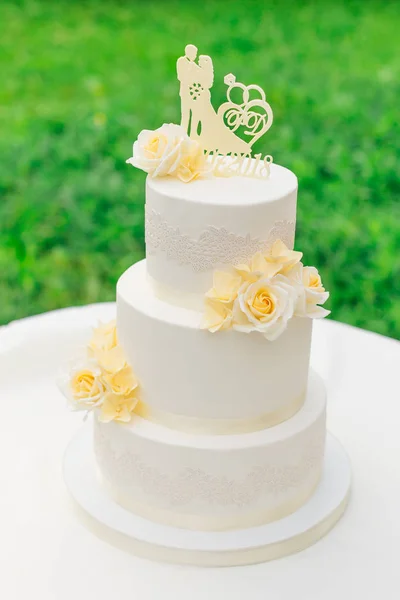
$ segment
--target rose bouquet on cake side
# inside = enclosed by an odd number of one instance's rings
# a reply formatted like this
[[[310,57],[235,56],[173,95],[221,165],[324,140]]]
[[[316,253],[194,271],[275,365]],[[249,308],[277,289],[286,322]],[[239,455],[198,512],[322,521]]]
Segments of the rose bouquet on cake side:
[[[95,410],[100,421],[109,422],[113,420],[121,422],[129,422],[139,399],[139,387],[138,382],[131,368],[128,364],[123,351],[117,340],[116,323],[113,321],[107,324],[102,324],[95,328],[88,345],[81,353],[58,378],[59,388],[67,399],[71,409],[89,412]]]
[[[215,271],[213,277],[213,286],[205,295],[205,310],[201,327],[214,333],[221,330],[233,329],[237,331],[249,333],[255,331],[263,334],[266,339],[273,341],[281,335],[292,317],[323,318],[330,313],[320,305],[325,303],[329,296],[323,285],[317,268],[302,265],[302,252],[291,250],[280,240],[276,240],[269,252],[257,252],[248,263],[238,265],[227,271]]]

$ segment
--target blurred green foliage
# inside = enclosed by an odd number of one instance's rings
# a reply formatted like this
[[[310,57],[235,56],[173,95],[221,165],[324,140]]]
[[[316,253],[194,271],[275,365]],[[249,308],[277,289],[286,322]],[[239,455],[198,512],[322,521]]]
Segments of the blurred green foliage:
[[[222,77],[232,70],[241,81],[261,83],[275,112],[275,124],[257,150],[272,153],[276,161],[294,170],[299,179],[297,246],[304,251],[307,263],[318,265],[331,295],[330,306],[335,319],[400,338],[400,141],[399,118],[400,72],[399,47],[400,14],[397,2],[335,0],[315,2],[204,1],[200,3],[169,1],[4,1],[0,5],[0,232],[0,322],[64,306],[114,299],[116,279],[126,267],[144,256],[143,208],[145,175],[124,164],[139,130],[179,119],[178,85],[175,76],[175,61],[189,41],[214,58],[216,81],[212,94],[215,105],[221,102],[226,89]]]

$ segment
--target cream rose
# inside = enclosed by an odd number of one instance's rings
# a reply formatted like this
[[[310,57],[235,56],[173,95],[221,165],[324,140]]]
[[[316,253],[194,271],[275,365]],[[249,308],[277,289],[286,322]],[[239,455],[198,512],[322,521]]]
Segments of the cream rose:
[[[111,373],[116,373],[125,367],[126,367],[127,363],[125,355],[121,346],[117,346],[109,350],[101,350],[96,353],[96,359],[99,366],[104,372]]]
[[[132,414],[138,402],[138,398],[133,395],[127,397],[114,394],[110,391],[104,398],[98,417],[101,422],[107,423],[113,420],[126,423],[130,421],[132,417]]]
[[[179,162],[177,168],[176,174],[179,179],[185,183],[187,183],[210,173],[211,169],[206,160],[203,149],[197,141],[188,139],[183,146]]]
[[[285,274],[291,270],[302,258],[302,253],[293,250],[289,250],[285,244],[281,240],[277,240],[273,245],[269,253],[257,252],[251,259],[248,264],[242,264],[235,267],[239,275],[246,281],[253,282],[262,277],[266,277],[270,278],[279,273]]]
[[[303,254],[302,252],[291,250],[286,246],[282,240],[278,239],[273,245],[269,254],[265,255],[265,259],[270,265],[275,267],[275,273],[287,274],[293,267],[301,261]]]
[[[87,360],[82,360],[72,365],[68,373],[64,373],[59,376],[58,383],[60,389],[74,410],[89,410],[97,406],[101,403],[106,388],[101,376],[101,370],[97,364],[93,361]]]
[[[241,264],[236,266],[235,269],[242,279],[250,283],[257,281],[261,277],[271,277],[276,274],[278,270],[275,265],[270,264],[267,260],[265,255],[261,252],[257,252],[251,259],[248,264]]]
[[[295,289],[284,275],[277,275],[271,278],[263,278],[253,283],[243,285],[234,304],[233,317],[233,328],[238,331],[246,332],[257,331],[263,334],[267,339],[272,341],[279,337],[285,329],[288,321],[293,315],[297,294]]]
[[[127,365],[120,370],[116,372],[104,375],[104,381],[109,391],[118,396],[128,396],[132,394],[138,387],[138,383],[136,378],[133,373],[132,369]]]
[[[143,130],[139,135],[133,146],[133,156],[126,161],[128,163],[148,173],[153,177],[158,177],[175,174],[176,170],[181,159],[183,149],[188,139],[186,132],[182,127],[174,124],[164,124],[155,131],[147,130]]]
[[[213,278],[213,287],[206,293],[205,306],[205,311],[202,324],[202,328],[214,332],[221,330],[230,329],[232,322],[232,310],[234,301],[237,297],[238,291],[243,282],[240,276],[226,272],[220,271],[215,271]]]
[[[324,304],[329,296],[329,292],[326,291],[322,283],[318,270],[314,267],[304,267],[302,263],[298,263],[287,276],[296,288],[298,295],[295,310],[295,316],[315,318],[324,318],[331,312],[318,305]]]
[[[93,331],[92,337],[88,345],[88,350],[90,355],[95,356],[99,353],[111,350],[117,346],[117,337],[116,324],[115,320],[105,324],[101,324],[96,328]]]
[[[225,304],[230,304],[236,299],[238,291],[242,283],[241,277],[233,275],[227,272],[221,271],[215,271],[213,277],[213,286],[206,294],[206,298]]]
[[[221,330],[225,330],[231,328],[233,314],[230,306],[220,302],[216,302],[211,300],[207,300],[205,306],[205,310],[201,326],[202,329],[207,329],[211,332],[214,333]]]
[[[133,156],[126,161],[128,163],[147,172],[151,177],[176,176],[185,182],[189,182],[208,170],[203,151],[198,142],[189,138],[186,132],[181,126],[174,124],[166,124],[154,131],[142,130],[133,146]]]

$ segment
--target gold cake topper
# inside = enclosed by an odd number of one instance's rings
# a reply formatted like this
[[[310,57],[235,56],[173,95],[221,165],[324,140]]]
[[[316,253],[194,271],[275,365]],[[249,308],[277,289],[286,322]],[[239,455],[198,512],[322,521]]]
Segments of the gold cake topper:
[[[254,143],[269,130],[273,121],[273,112],[266,99],[265,93],[260,86],[253,84],[247,86],[237,81],[233,74],[225,75],[224,82],[228,87],[226,100],[216,112],[211,101],[211,91],[214,81],[214,71],[211,56],[200,55],[196,63],[198,48],[190,43],[185,48],[185,55],[177,59],[177,75],[180,82],[181,114],[181,125],[191,138],[198,141],[207,154],[214,158],[215,173],[222,175],[236,174],[265,177],[269,175],[269,166],[273,159],[269,155],[263,158],[263,167],[258,167],[263,155],[255,155],[257,165],[251,162],[251,149]],[[246,139],[241,139],[236,132],[241,128]],[[233,100],[233,93],[240,97],[238,103]],[[228,156],[233,157],[233,161],[220,160]]]

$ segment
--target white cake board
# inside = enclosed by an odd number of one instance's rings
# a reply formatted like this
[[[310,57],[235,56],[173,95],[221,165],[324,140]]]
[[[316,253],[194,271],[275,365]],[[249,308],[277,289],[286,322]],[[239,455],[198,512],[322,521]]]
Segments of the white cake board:
[[[99,537],[116,546],[137,555],[160,561],[201,566],[233,566],[258,563],[282,557],[299,551],[313,544],[327,533],[336,523],[345,511],[350,491],[351,471],[349,459],[342,446],[332,435],[328,433],[323,474],[320,483],[310,500],[296,512],[282,519],[263,526],[240,530],[219,532],[193,531],[166,526],[149,521],[130,512],[120,506],[109,497],[98,478],[92,444],[92,432],[89,422],[74,437],[67,448],[64,459],[64,479],[73,498],[80,509],[79,514],[92,531]]]

